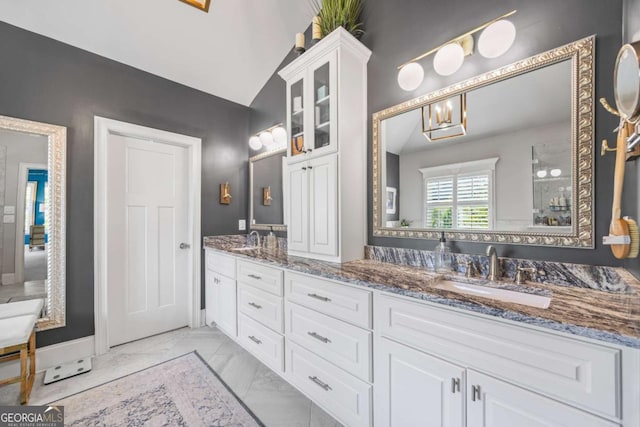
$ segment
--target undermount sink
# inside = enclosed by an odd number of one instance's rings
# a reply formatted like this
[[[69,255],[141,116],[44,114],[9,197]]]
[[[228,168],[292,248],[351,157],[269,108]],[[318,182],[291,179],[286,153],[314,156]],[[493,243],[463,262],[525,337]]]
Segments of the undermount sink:
[[[521,292],[505,289],[476,285],[448,280],[442,280],[431,286],[435,288],[463,294],[472,295],[504,302],[525,305],[537,308],[548,309],[552,297]]]
[[[244,246],[242,247],[238,247],[230,248],[231,251],[247,251],[256,250],[260,250],[260,247],[256,246]]]

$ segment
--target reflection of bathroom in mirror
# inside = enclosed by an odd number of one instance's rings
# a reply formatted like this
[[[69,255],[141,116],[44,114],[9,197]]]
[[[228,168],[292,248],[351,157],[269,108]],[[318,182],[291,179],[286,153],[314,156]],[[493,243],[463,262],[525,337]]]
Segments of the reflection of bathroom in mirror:
[[[2,214],[2,225],[0,229],[0,304],[39,298],[44,302],[42,312],[37,324],[38,331],[65,326],[65,293],[66,275],[65,198],[66,147],[66,127],[9,117],[0,116],[0,210]]]
[[[442,122],[459,116],[464,104],[455,96],[438,103],[433,109],[435,133],[427,135],[424,128],[429,116],[428,108],[417,108],[384,120],[380,124],[380,141],[384,151],[384,180],[380,187],[398,187],[398,212],[387,215],[386,226],[425,229],[460,229],[514,231],[524,231],[553,226],[570,229],[571,171],[571,135],[572,65],[570,59],[466,92],[466,125],[463,133],[459,129],[447,130]]]
[[[443,229],[451,240],[593,248],[593,220],[594,66],[594,37],[591,36],[436,90],[373,114],[372,122],[373,150],[373,236],[437,239]],[[396,211],[387,210],[387,190],[396,188]]]
[[[45,298],[46,294],[48,233],[45,216],[48,199],[48,141],[46,136],[4,130],[0,130],[0,208],[3,214],[3,221],[0,230],[2,267],[0,294],[0,303],[12,302],[35,298]]]
[[[250,229],[272,229],[282,231],[285,229],[284,222],[284,202],[283,191],[284,177],[283,170],[286,157],[286,149],[270,152],[266,152],[250,158],[250,208],[251,220]]]

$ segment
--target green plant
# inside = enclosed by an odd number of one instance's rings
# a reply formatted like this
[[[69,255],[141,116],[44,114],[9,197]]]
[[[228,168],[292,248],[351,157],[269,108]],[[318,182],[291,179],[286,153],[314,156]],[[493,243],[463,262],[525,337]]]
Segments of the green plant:
[[[341,26],[357,38],[364,34],[363,25],[360,19],[363,11],[364,0],[309,0],[315,13],[320,17],[320,26],[323,36],[327,35],[337,28]]]
[[[402,219],[400,222],[400,226],[405,227],[406,227],[410,226],[413,221],[408,220],[406,219]]]

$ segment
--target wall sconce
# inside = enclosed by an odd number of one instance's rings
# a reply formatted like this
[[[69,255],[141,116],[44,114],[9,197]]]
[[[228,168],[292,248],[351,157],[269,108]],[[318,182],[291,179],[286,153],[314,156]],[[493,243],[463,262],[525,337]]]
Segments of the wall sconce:
[[[422,107],[422,128],[423,134],[429,142],[466,135],[467,118],[466,115],[466,92],[457,96],[453,97],[434,103]]]
[[[515,40],[516,30],[512,22],[505,19],[516,13],[516,9],[465,33],[399,66],[398,83],[401,88],[407,91],[415,90],[422,83],[424,76],[424,70],[418,61],[434,53],[434,69],[439,75],[447,76],[456,72],[463,65],[464,57],[473,54],[474,43],[473,34],[484,29],[478,39],[478,52],[485,58],[496,58],[507,52]]]
[[[271,127],[261,131],[250,137],[249,141],[249,145],[252,149],[257,151],[265,147],[267,151],[272,151],[286,147],[287,139],[287,133],[281,122],[280,123]]]
[[[271,190],[270,186],[266,187],[263,187],[263,205],[266,206],[271,206],[272,197],[271,194]]]
[[[226,183],[220,184],[220,204],[223,204],[228,205],[231,203],[231,199],[232,197],[230,193],[230,185],[228,182],[224,182]]]

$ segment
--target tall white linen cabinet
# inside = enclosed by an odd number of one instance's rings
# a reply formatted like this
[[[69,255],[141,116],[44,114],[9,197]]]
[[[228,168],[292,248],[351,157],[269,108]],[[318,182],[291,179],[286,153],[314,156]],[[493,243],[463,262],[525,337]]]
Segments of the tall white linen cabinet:
[[[288,252],[292,255],[334,262],[345,262],[362,258],[367,236],[367,173],[367,64],[371,51],[344,29],[338,28],[313,46],[278,73],[286,82],[288,144],[287,153],[287,191],[286,221],[288,236]]]

